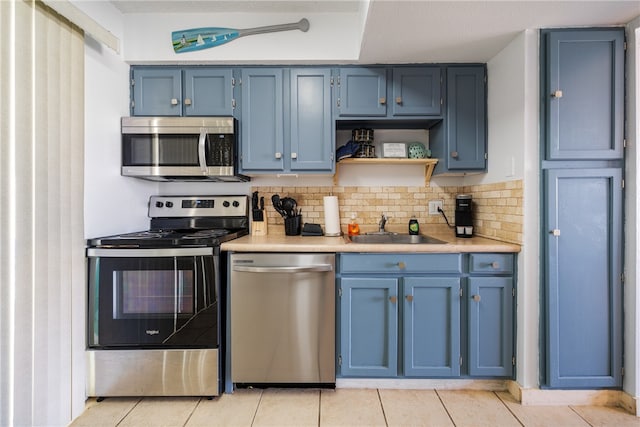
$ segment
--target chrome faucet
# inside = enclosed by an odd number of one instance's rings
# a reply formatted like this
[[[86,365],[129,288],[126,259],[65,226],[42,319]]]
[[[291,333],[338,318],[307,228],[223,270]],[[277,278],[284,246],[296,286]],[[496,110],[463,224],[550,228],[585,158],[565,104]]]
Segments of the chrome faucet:
[[[385,233],[385,227],[387,219],[387,218],[383,213],[380,221],[379,224],[379,232],[381,233]]]

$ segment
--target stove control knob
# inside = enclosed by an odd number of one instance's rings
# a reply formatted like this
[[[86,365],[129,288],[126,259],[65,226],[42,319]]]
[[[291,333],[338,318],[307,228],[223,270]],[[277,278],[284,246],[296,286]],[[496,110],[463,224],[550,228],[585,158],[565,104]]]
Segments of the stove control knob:
[[[223,203],[223,205],[225,208],[230,206],[230,205],[229,201],[226,201],[226,199]]]
[[[168,208],[172,208],[173,206],[173,202],[169,201],[166,202],[166,207]]]
[[[163,206],[163,202],[160,201],[156,201],[155,206],[155,207],[160,208],[164,207]]]
[[[238,201],[237,200],[232,203],[235,208],[239,207],[239,205],[240,205]]]

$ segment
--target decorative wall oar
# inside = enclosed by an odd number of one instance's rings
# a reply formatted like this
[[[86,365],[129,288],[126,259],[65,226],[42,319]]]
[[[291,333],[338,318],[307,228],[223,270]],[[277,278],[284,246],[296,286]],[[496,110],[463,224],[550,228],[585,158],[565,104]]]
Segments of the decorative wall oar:
[[[266,33],[294,30],[308,31],[309,27],[309,23],[307,19],[303,17],[299,22],[286,24],[259,27],[244,29],[240,29],[209,27],[189,29],[185,30],[172,32],[172,42],[175,53],[180,53],[206,49],[224,44],[244,36]]]

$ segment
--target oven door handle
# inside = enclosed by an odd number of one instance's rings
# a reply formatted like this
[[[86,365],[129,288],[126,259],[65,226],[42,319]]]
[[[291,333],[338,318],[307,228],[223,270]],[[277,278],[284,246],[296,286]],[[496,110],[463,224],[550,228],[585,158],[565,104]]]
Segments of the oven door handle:
[[[318,264],[320,265],[298,266],[234,266],[232,271],[255,273],[288,273],[311,272],[329,272],[333,270],[333,266],[330,264]]]
[[[141,249],[137,248],[129,249],[105,248],[87,248],[87,257],[115,257],[119,258],[150,257],[169,257],[192,256],[208,256],[214,254],[214,248],[210,247],[203,247],[201,248],[173,248],[151,249]]]
[[[203,175],[207,175],[207,165],[206,158],[205,143],[207,135],[207,131],[205,128],[201,128],[199,137],[198,148],[198,158],[200,167]]]

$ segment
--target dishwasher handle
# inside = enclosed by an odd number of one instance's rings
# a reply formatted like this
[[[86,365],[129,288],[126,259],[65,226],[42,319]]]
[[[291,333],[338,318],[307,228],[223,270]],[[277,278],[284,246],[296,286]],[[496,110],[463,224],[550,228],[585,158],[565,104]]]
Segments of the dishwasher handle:
[[[329,264],[317,264],[319,265],[295,266],[243,266],[239,265],[233,266],[233,271],[255,273],[289,273],[312,272],[329,272],[333,270],[333,265]]]

